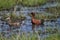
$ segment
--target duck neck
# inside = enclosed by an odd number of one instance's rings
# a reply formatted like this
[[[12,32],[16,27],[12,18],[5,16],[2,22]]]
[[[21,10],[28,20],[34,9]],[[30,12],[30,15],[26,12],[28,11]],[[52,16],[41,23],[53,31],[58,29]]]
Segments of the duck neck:
[[[32,16],[32,19],[36,18],[34,17],[36,16]]]

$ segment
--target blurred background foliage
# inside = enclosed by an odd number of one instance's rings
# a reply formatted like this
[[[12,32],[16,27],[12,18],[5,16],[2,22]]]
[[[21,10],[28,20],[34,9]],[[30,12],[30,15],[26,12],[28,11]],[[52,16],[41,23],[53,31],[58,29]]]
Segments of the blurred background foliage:
[[[22,3],[23,5],[30,6],[37,6],[43,4],[47,2],[47,0],[23,0]]]
[[[16,3],[15,4],[16,0],[0,0],[0,10],[4,9],[8,9],[15,5]]]
[[[0,0],[0,10],[5,9],[9,9],[14,6],[16,5],[29,6],[29,7],[32,6],[39,6],[44,4],[48,2],[54,2],[52,1],[59,2],[60,2],[60,0]]]
[[[44,3],[48,0],[0,0],[0,10],[4,9],[8,9],[18,4],[20,5],[29,6],[39,5]]]

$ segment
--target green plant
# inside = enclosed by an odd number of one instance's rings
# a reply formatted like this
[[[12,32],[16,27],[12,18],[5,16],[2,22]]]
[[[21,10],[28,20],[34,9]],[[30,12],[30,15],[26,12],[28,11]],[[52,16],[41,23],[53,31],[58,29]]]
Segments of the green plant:
[[[31,33],[33,34],[27,33],[27,36],[24,32],[21,34],[10,34],[12,35],[8,38],[1,35],[3,34],[0,34],[0,40],[40,40],[38,35],[40,34],[36,33]],[[60,40],[60,34],[58,33],[54,33],[56,34],[50,34],[46,37],[42,39],[46,40]]]
[[[8,0],[10,1],[7,0],[3,1],[5,0],[0,0],[0,10],[4,9],[8,9],[15,5],[15,1],[17,0]]]
[[[27,35],[23,32],[20,36],[20,34],[12,34],[9,38],[5,37],[3,37],[0,33],[0,40],[38,40],[37,35],[38,34],[32,34],[31,36],[29,32],[29,35]]]
[[[3,14],[1,19],[5,21],[7,20],[5,19],[9,16],[7,14]]]
[[[13,13],[8,14],[10,15],[10,21],[11,19],[13,23],[14,22],[17,20],[17,15]]]
[[[49,37],[44,38],[47,40],[60,40],[60,34],[56,33],[58,34],[53,34],[49,35]]]

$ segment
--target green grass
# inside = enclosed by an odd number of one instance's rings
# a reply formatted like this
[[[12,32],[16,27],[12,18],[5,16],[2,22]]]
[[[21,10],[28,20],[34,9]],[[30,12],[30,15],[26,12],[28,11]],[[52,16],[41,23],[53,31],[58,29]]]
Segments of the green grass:
[[[47,13],[35,13],[35,18],[38,19],[56,19],[57,18],[56,15]],[[31,16],[31,14],[27,14],[30,16]]]
[[[29,6],[32,6],[39,5],[39,6],[47,2],[47,0],[35,0],[37,1],[33,0],[23,0],[22,3],[23,5],[31,7]]]
[[[13,34],[8,38],[1,35],[0,36],[0,40],[40,40],[41,38],[40,39],[37,32],[35,33],[31,33],[33,34],[28,33],[27,35],[24,33],[20,34],[22,35],[18,34],[20,35],[14,34]],[[43,40],[60,40],[60,34],[56,33],[54,34],[49,34],[49,37],[47,37]]]
[[[48,35],[50,36],[45,39],[47,40],[60,40],[60,34],[50,34],[52,35]]]
[[[26,16],[22,13],[21,13],[17,16],[16,14],[12,13],[8,14],[7,16],[7,14],[3,14],[1,19],[5,21],[7,21],[6,17],[7,18],[10,17],[10,19],[13,23],[14,22],[22,20],[25,20],[26,18]]]
[[[1,35],[0,36],[0,40],[38,40],[38,36],[37,38],[38,35],[36,34],[29,35],[31,34],[29,32],[26,36],[25,33],[23,33],[20,35],[14,34],[12,35],[8,38]]]
[[[0,0],[0,10],[7,9],[9,9],[15,5],[20,4],[24,5],[25,6],[31,6],[38,5],[46,3],[47,0],[35,0],[37,1],[33,0],[17,0],[19,1],[15,0],[8,0],[10,1],[7,0],[3,1],[5,0]]]

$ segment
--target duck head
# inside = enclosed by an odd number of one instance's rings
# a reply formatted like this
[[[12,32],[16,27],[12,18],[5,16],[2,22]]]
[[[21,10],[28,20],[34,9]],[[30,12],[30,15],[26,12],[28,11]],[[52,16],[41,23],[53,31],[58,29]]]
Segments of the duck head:
[[[34,18],[35,14],[34,11],[33,13],[32,11],[31,14]]]

